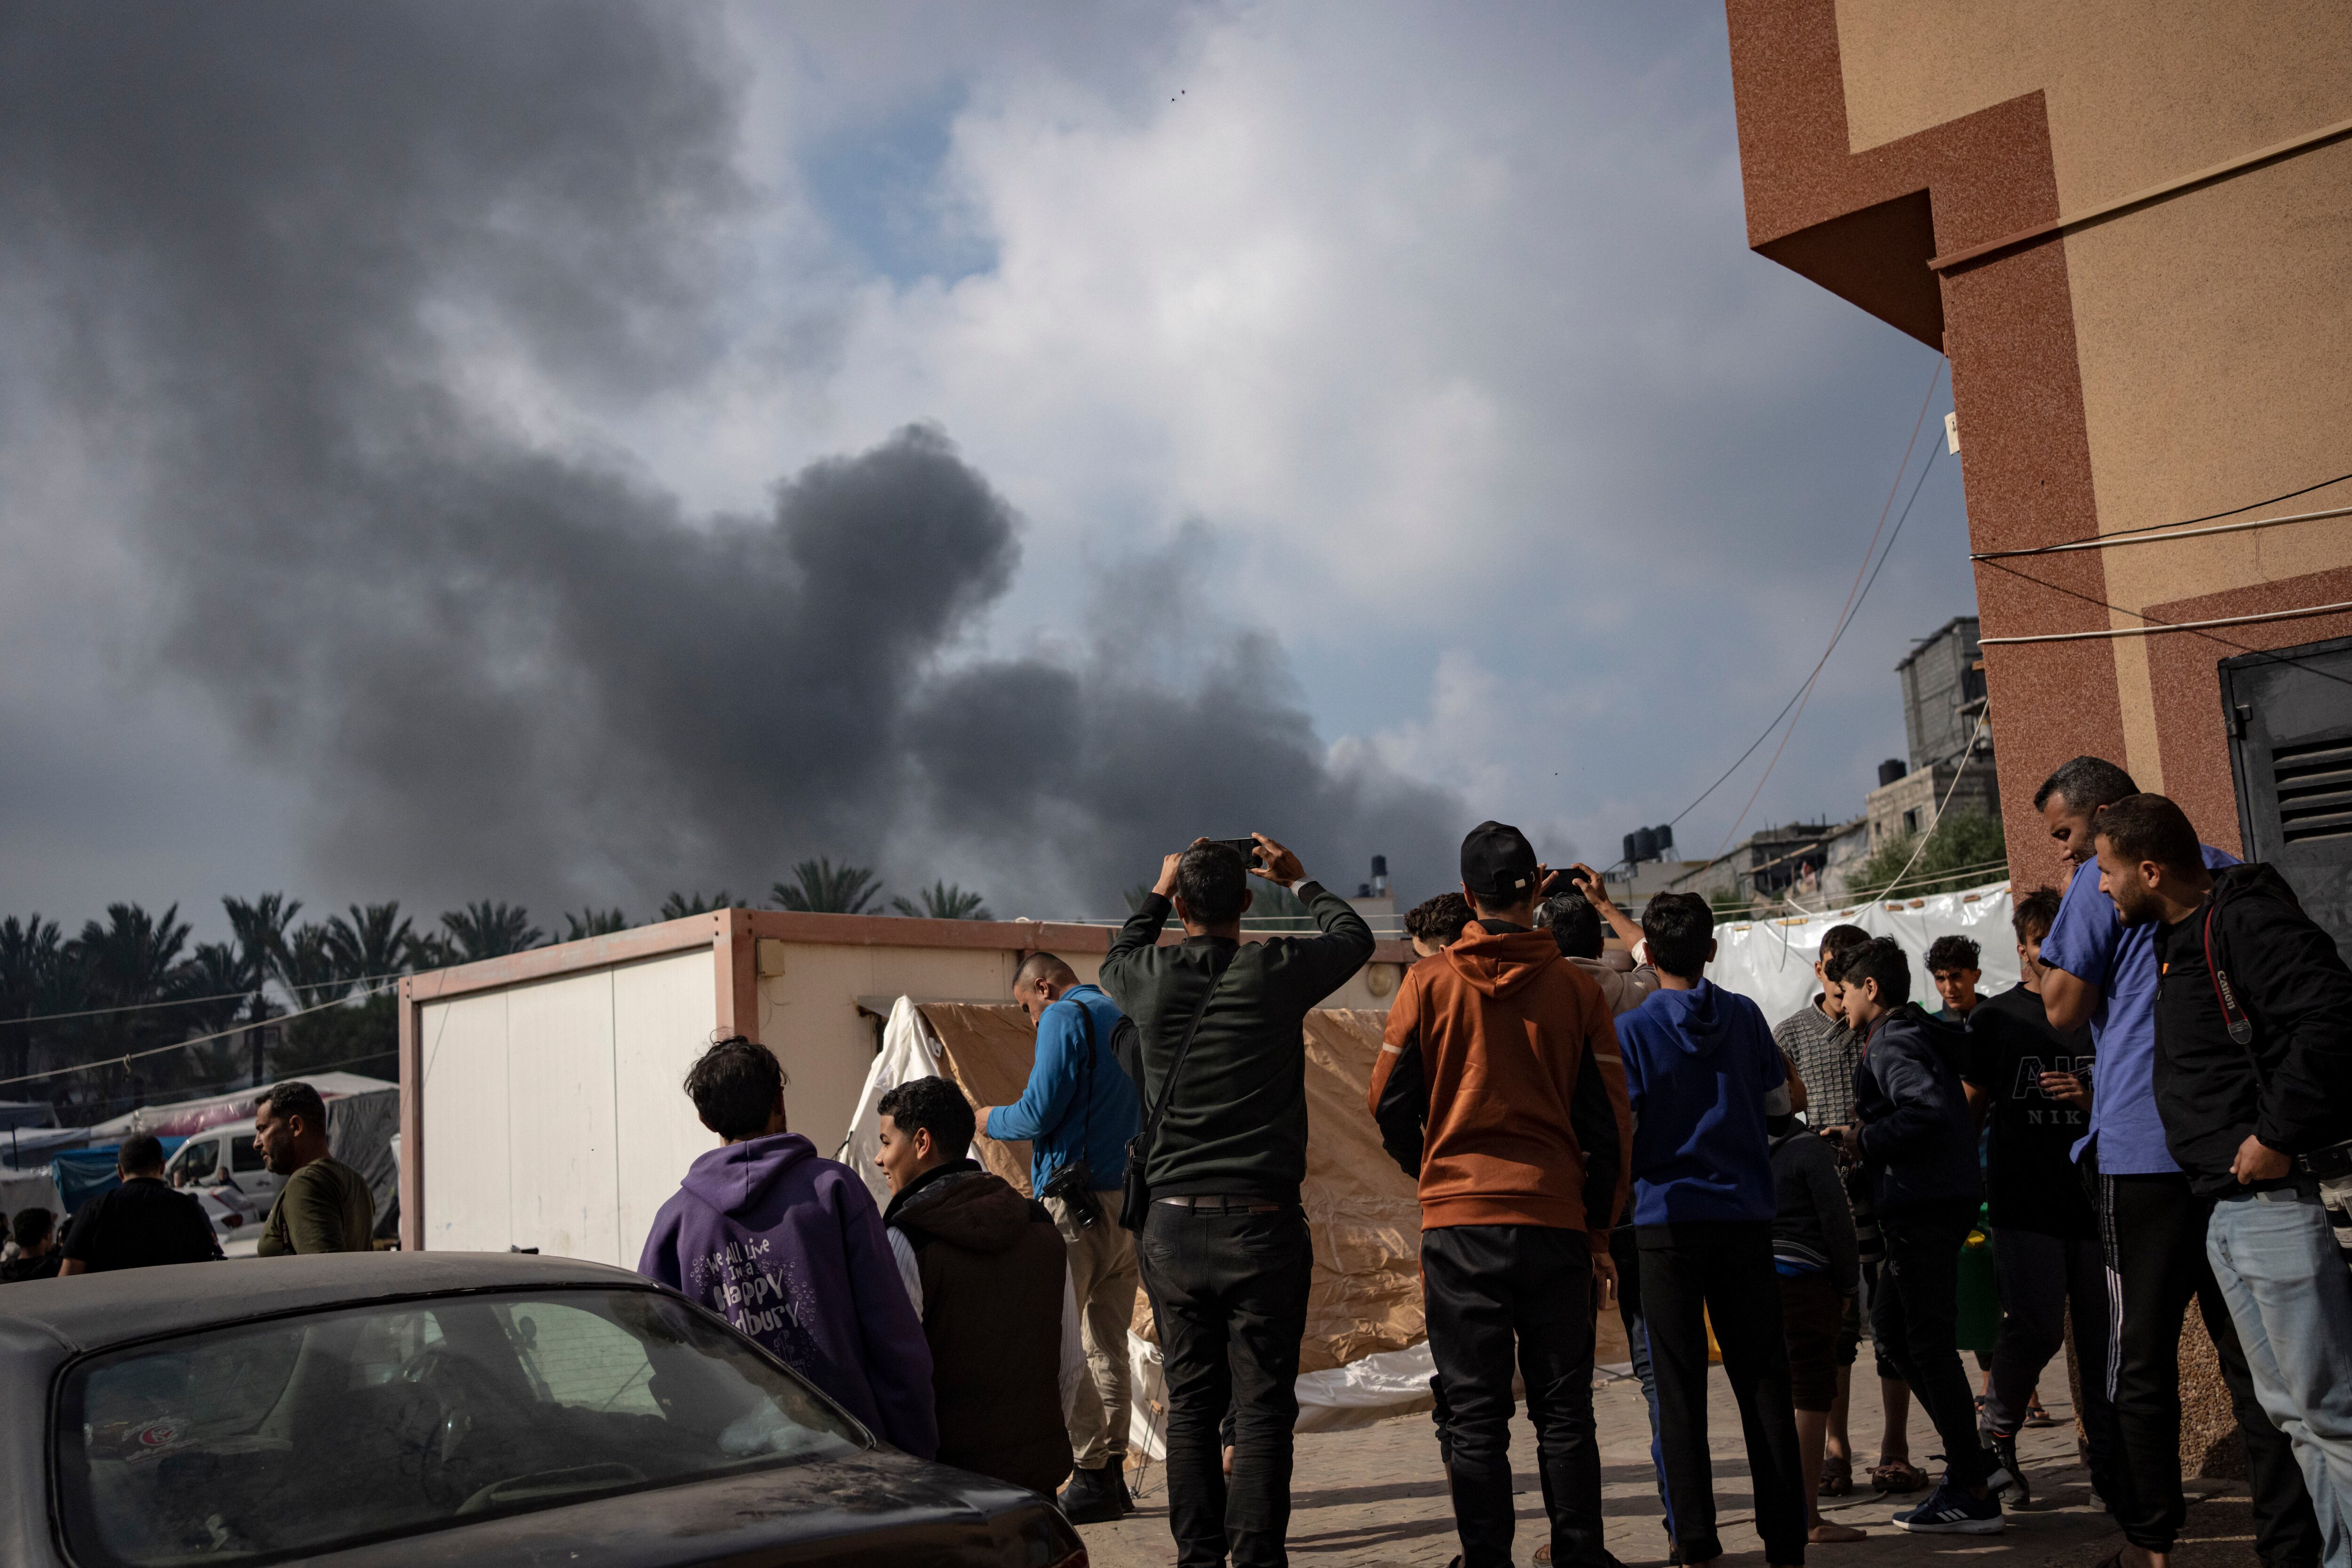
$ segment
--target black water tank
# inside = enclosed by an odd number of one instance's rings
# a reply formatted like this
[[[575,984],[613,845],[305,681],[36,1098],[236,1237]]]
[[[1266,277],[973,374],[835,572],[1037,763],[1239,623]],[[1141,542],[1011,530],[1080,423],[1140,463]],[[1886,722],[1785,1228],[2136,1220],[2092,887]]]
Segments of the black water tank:
[[[1636,848],[1635,860],[1643,862],[1657,860],[1659,847],[1655,828],[1645,826],[1637,830],[1634,836]]]
[[[1911,771],[1904,761],[1891,758],[1880,763],[1878,769],[1878,785],[1883,787],[1898,782]]]
[[[1655,830],[1657,845],[1660,859],[1670,858],[1674,848],[1674,840],[1672,825],[1659,825]]]
[[[1622,860],[1628,864],[1636,863],[1637,842],[1635,834],[1629,832],[1622,837]]]
[[[1384,855],[1376,855],[1371,858],[1370,866],[1371,875],[1378,879],[1385,879],[1388,875],[1388,865]]]

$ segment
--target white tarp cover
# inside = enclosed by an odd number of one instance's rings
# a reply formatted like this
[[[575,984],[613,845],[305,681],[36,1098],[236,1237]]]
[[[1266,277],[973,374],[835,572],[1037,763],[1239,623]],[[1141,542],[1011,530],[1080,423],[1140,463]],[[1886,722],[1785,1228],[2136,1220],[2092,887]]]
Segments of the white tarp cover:
[[[887,1184],[875,1162],[879,1138],[877,1101],[885,1092],[904,1083],[941,1073],[935,1047],[916,1005],[909,998],[901,995],[893,1005],[882,1035],[881,1047],[870,1068],[855,1108],[850,1127],[835,1155],[863,1177],[878,1206],[887,1206],[890,1196]]]
[[[0,1213],[11,1217],[23,1210],[37,1207],[46,1208],[61,1222],[65,1214],[65,1205],[50,1166],[45,1164],[26,1170],[0,1169]]]
[[[1706,973],[1716,984],[1755,999],[1768,1022],[1775,1025],[1810,1003],[1818,987],[1812,970],[1823,933],[1836,925],[1853,924],[1875,936],[1893,937],[1913,959],[1913,997],[1933,1012],[1939,1005],[1924,961],[1930,943],[1943,935],[1966,936],[1980,944],[1982,975],[1979,989],[1988,994],[2011,987],[2021,978],[2011,920],[2013,908],[2011,883],[2003,881],[1968,890],[1885,900],[1812,915],[1726,922],[1716,926],[1717,955]]]
[[[218,1125],[250,1119],[260,1088],[250,1087],[216,1095],[171,1104],[142,1106],[91,1127],[91,1132],[104,1136],[148,1132],[162,1136],[186,1135]],[[399,1085],[372,1077],[330,1070],[302,1077],[324,1100],[388,1090],[397,1091]]]

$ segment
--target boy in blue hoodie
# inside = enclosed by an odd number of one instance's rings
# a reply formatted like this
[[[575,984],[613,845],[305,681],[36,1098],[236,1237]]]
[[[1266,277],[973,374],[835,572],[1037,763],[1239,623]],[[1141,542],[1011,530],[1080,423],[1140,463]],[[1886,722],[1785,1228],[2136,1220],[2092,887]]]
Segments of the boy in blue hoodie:
[[[1964,1029],[1940,1022],[1912,1001],[1908,956],[1893,939],[1881,937],[1846,955],[1838,971],[1848,1024],[1864,1042],[1854,1096],[1859,1125],[1827,1129],[1822,1135],[1857,1155],[1867,1173],[1885,1255],[1872,1307],[1873,1340],[1895,1365],[1943,1440],[1948,1471],[1926,1502],[1892,1519],[1896,1527],[1918,1533],[1998,1533],[2005,1523],[1995,1489],[2011,1480],[1981,1446],[1972,1397],[1956,1347],[1958,1259],[1982,1201],[1977,1135],[1959,1075],[1968,1046]]]
[[[1644,943],[1661,989],[1616,1022],[1634,1120],[1633,1221],[1657,1400],[1670,1521],[1680,1562],[1697,1566],[1719,1557],[1707,1432],[1707,1323],[1711,1321],[1742,1421],[1759,1532],[1770,1564],[1789,1568],[1803,1563],[1809,1521],[1772,1240],[1777,1195],[1765,1118],[1790,1110],[1782,1058],[1755,1003],[1706,983],[1703,968],[1715,956],[1712,909],[1695,894],[1654,896],[1643,915]]]
[[[767,1049],[736,1035],[713,1045],[690,1068],[684,1084],[704,1124],[725,1142],[692,1163],[678,1192],[658,1211],[642,1254],[638,1272],[706,1305],[782,1359],[886,1441],[918,1458],[935,1458],[938,1446],[929,1347],[894,1259],[878,1211],[862,1178],[844,1164],[819,1156],[808,1138],[787,1131],[782,1067]]]

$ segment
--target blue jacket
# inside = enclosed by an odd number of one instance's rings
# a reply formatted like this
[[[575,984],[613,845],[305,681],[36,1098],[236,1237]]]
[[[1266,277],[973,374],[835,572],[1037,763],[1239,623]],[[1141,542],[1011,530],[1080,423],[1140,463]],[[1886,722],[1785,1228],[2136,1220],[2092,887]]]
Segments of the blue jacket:
[[[1864,1163],[1874,1173],[1874,1205],[1883,1219],[1934,1204],[1979,1203],[1982,1195],[1977,1134],[1959,1076],[1968,1037],[1964,1030],[1937,1021],[1914,1002],[1889,1013],[1871,1031],[1856,1072],[1856,1113],[1861,1124],[1857,1141]]]
[[[1787,1080],[1780,1053],[1755,1002],[1703,980],[1689,991],[1661,989],[1616,1022],[1634,1121],[1633,1223],[1638,1226],[1693,1222],[1771,1223],[1778,1208],[1766,1118],[1766,1096]]]
[[[1127,1144],[1139,1129],[1141,1115],[1138,1090],[1112,1055],[1112,1032],[1123,1016],[1116,1004],[1097,986],[1081,984],[1043,1011],[1037,1025],[1034,1066],[1019,1101],[992,1110],[983,1131],[992,1140],[1032,1142],[1032,1193],[1040,1193],[1054,1173],[1074,1159],[1086,1160],[1094,1191],[1114,1191],[1123,1185]],[[1086,1097],[1089,1021],[1092,1025],[1091,1099]]]

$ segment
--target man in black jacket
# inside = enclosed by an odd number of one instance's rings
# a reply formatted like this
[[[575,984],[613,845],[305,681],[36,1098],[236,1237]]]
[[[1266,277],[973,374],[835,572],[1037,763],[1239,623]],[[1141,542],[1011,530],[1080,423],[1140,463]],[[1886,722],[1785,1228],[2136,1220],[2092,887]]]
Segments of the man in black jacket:
[[[2156,1092],[2168,1147],[2198,1199],[2211,1205],[2205,1246],[2263,1413],[2291,1441],[2332,1563],[2352,1553],[2352,1286],[2318,1194],[2320,1174],[2342,1174],[2352,1131],[2352,977],[2330,936],[2305,914],[2289,886],[2267,865],[2207,869],[2187,816],[2165,796],[2143,794],[2115,803],[2097,819],[2097,851],[2102,879],[2126,923],[2158,925]]]
[[[1966,1036],[1911,1002],[1909,958],[1894,940],[1881,936],[1847,955],[1839,973],[1847,1025],[1864,1042],[1855,1084],[1857,1128],[1832,1128],[1825,1135],[1854,1151],[1874,1177],[1872,1196],[1885,1249],[1879,1289],[1872,1303],[1873,1338],[1900,1372],[1943,1440],[1948,1468],[1944,1479],[1923,1505],[1893,1517],[1895,1526],[1917,1533],[1998,1533],[2005,1524],[1993,1485],[2011,1479],[1996,1471],[1978,1436],[1974,1405],[1956,1348],[1957,1259],[1982,1201],[1974,1129],[1959,1076]]]
[[[1204,840],[1165,858],[1157,882],[1114,941],[1100,968],[1100,985],[1138,1026],[1145,1115],[1167,1094],[1166,1109],[1145,1157],[1150,1202],[1137,1248],[1161,1341],[1169,1407],[1167,1436],[1171,1527],[1183,1568],[1216,1568],[1230,1555],[1237,1568],[1286,1563],[1297,1370],[1313,1261],[1299,1192],[1307,1163],[1303,1018],[1371,957],[1371,931],[1344,900],[1307,878],[1297,855],[1260,834],[1251,865],[1231,846]],[[1320,936],[1239,942],[1250,872],[1297,894],[1321,929]],[[1219,1425],[1230,1402],[1237,1414],[1230,1497],[1220,1462]],[[1171,908],[1187,933],[1181,945],[1157,945]],[[1167,1089],[1180,1047],[1186,1053],[1171,1093]]]

